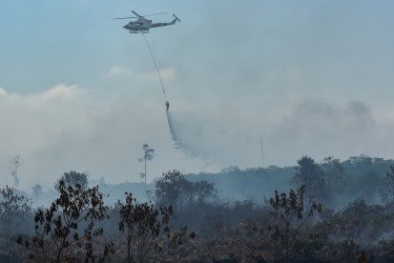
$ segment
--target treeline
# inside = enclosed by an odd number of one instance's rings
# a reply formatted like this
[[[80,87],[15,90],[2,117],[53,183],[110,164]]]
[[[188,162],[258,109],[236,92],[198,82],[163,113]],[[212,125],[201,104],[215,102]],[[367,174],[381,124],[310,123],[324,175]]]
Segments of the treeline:
[[[124,197],[114,205],[108,206],[99,186],[89,186],[87,174],[72,171],[66,173],[54,183],[56,197],[48,207],[31,208],[31,201],[8,186],[0,190],[0,262],[302,262],[394,262],[394,240],[392,230],[394,226],[394,162],[363,156],[351,158],[343,163],[331,156],[320,163],[307,156],[300,158],[296,167],[286,167],[286,174],[281,178],[274,178],[271,183],[282,182],[281,188],[265,192],[265,199],[249,198],[230,201],[219,195],[218,185],[207,175],[184,175],[177,171],[170,171],[155,180],[153,190],[147,193],[151,201],[139,203],[130,192],[124,193]],[[272,167],[266,169],[241,171],[234,167],[222,172],[235,178],[240,192],[248,180],[264,182],[266,175],[280,177],[280,168]],[[236,196],[236,186],[233,191]]]
[[[355,156],[343,161],[330,157],[325,158],[320,162],[315,162],[320,166],[324,173],[326,188],[330,181],[337,190],[335,196],[336,206],[339,208],[351,201],[358,199],[365,199],[369,204],[374,203],[378,204],[382,202],[381,188],[384,187],[386,174],[394,164],[394,160],[389,159],[375,158],[364,155]],[[293,178],[297,171],[298,165],[294,166],[280,167],[272,165],[264,168],[251,168],[242,170],[235,166],[224,169],[217,173],[209,173],[203,172],[196,174],[185,174],[188,180],[195,181],[206,180],[215,184],[220,196],[234,200],[252,199],[256,201],[271,197],[276,189],[283,192],[294,186]],[[330,161],[334,160],[342,168],[338,178],[329,179],[332,175],[332,171],[328,171],[332,165]]]

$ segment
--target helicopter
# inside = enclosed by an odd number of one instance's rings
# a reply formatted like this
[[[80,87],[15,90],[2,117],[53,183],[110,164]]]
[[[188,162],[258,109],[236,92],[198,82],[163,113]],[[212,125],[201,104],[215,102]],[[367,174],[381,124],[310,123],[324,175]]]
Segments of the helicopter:
[[[152,23],[152,20],[146,19],[145,17],[150,15],[141,16],[139,14],[132,10],[131,12],[135,15],[137,16],[133,17],[129,17],[115,18],[115,20],[120,19],[128,19],[137,18],[137,20],[129,22],[129,23],[122,27],[129,31],[129,33],[149,33],[149,29],[159,27],[173,25],[177,22],[181,22],[181,21],[174,13],[173,15],[174,19],[170,22],[164,23]],[[157,13],[155,14],[150,14],[152,15],[163,14],[161,13]]]

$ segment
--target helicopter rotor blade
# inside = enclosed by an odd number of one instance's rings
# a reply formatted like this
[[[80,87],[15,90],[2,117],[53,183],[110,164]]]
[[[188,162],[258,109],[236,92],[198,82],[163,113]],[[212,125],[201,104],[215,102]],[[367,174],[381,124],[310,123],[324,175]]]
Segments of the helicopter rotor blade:
[[[144,18],[145,17],[150,16],[164,14],[169,12],[162,12],[156,13],[145,15],[142,16],[137,13],[133,10],[130,11],[138,17]]]
[[[125,19],[139,18],[137,17],[123,17],[121,18],[114,18],[114,20]]]
[[[160,12],[158,13],[157,13],[145,15],[143,17],[147,16],[151,16],[156,15],[165,14],[169,12]]]
[[[167,12],[163,12],[151,14],[146,15],[142,16],[137,13],[133,10],[130,11],[136,15],[137,16],[129,17],[124,17],[118,18],[114,18],[114,20],[125,19],[143,18],[147,16],[157,15],[162,14],[169,13]]]
[[[133,10],[130,11],[138,17],[143,17],[137,13]]]

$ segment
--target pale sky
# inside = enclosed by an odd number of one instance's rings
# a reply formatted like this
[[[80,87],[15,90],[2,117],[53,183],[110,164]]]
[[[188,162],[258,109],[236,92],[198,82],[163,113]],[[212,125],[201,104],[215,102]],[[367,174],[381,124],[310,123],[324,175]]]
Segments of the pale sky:
[[[393,159],[394,125],[393,82],[394,62],[394,2],[361,0],[346,1],[318,0],[293,1],[221,0],[192,1],[170,0],[135,1],[51,0],[1,0],[0,5],[0,185],[12,185],[11,162],[13,156],[21,154],[22,162],[20,174],[21,189],[30,189],[36,182],[48,187],[67,170],[89,172],[91,179],[103,177],[108,184],[128,181],[140,182],[142,144],[147,143],[156,150],[156,155],[148,165],[148,181],[171,169],[177,169],[183,172],[216,171],[234,165],[244,169],[263,165],[259,139],[263,139],[264,165],[294,165],[301,156],[308,155],[319,161],[328,156],[344,159],[361,154]],[[130,9],[142,14],[164,12],[169,13],[150,17],[155,22],[170,22],[175,14],[183,21],[173,26],[152,29],[146,36],[156,57],[171,108],[174,124],[182,139],[181,149],[175,147],[169,129],[159,80],[142,35],[128,33],[123,27],[127,20],[113,20],[114,17],[131,16]]]

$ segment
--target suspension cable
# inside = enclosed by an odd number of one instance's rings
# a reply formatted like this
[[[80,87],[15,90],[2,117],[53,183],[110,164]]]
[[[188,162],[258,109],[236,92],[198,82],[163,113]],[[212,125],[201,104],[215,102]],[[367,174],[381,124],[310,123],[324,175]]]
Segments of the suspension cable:
[[[158,77],[159,77],[160,82],[164,98],[167,103],[167,99],[165,91],[163,82],[161,76],[161,75],[158,68],[157,63],[150,46],[146,38],[144,33],[142,33],[142,34],[147,45],[148,49],[150,53],[156,69]]]

